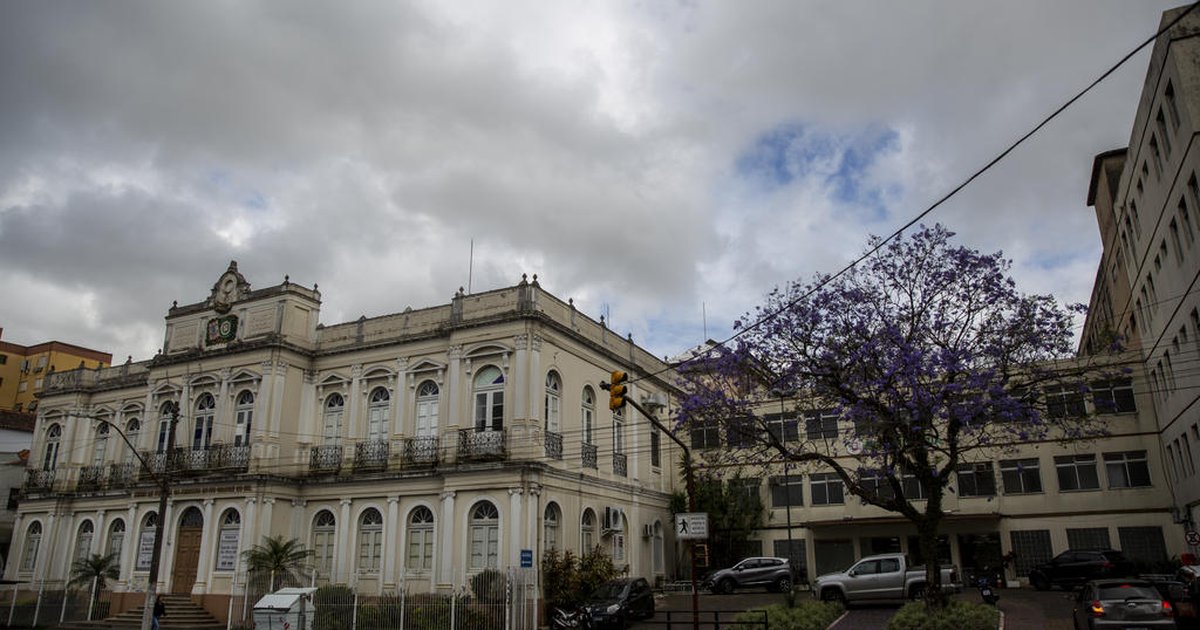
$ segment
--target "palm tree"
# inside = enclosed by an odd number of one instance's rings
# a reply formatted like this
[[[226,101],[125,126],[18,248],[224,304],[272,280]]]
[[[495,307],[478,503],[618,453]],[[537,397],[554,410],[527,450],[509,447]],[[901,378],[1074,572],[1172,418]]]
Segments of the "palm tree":
[[[93,589],[91,594],[93,610],[99,602],[100,593],[105,590],[109,579],[115,580],[119,579],[119,565],[116,553],[106,555],[94,554],[74,560],[71,567],[71,578],[69,582],[69,586],[82,586]]]
[[[243,556],[250,571],[271,572],[271,591],[277,590],[281,582],[298,583],[304,576],[304,571],[308,560],[313,554],[312,550],[305,549],[303,544],[294,538],[285,541],[282,535],[276,536],[264,536],[264,543],[243,551]]]

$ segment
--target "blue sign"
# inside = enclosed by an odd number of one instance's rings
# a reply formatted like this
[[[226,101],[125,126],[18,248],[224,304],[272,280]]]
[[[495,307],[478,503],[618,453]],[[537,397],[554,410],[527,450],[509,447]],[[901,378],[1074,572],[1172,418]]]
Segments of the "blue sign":
[[[520,552],[520,568],[531,568],[533,565],[533,551],[528,549],[522,549]]]

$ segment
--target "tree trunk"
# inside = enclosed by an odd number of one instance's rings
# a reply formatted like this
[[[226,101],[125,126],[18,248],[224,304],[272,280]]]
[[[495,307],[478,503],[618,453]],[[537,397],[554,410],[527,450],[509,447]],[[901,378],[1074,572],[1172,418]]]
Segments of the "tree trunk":
[[[924,597],[927,607],[937,609],[944,608],[947,604],[947,599],[942,589],[941,576],[941,569],[938,556],[938,534],[940,522],[940,515],[932,518],[927,516],[916,523],[919,537],[919,547],[925,561],[926,581],[926,587]]]

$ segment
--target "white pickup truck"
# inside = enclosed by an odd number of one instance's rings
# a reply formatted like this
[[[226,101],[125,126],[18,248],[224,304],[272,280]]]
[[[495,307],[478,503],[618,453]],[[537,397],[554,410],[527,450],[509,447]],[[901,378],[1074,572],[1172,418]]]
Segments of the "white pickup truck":
[[[820,599],[828,601],[857,602],[861,601],[914,599],[922,597],[927,587],[927,578],[924,566],[910,566],[904,554],[885,554],[865,557],[844,571],[826,574],[817,577],[812,584],[813,594]],[[941,567],[941,585],[943,590],[949,592],[960,592],[962,587],[959,581],[957,567]]]

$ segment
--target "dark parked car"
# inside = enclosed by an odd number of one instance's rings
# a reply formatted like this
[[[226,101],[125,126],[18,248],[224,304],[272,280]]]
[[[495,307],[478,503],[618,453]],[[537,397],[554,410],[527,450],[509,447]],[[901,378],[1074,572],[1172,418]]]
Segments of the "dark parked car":
[[[1104,578],[1111,578],[1137,575],[1133,564],[1119,551],[1108,549],[1098,550],[1066,550],[1048,562],[1036,566],[1029,574],[1030,583],[1038,590],[1044,590],[1057,586],[1065,588],[1077,586],[1089,580]]]
[[[1200,623],[1193,595],[1189,590],[1189,584],[1176,579],[1152,579],[1152,583],[1164,600],[1170,604],[1174,611],[1174,615],[1178,628],[1192,630],[1200,628]]]
[[[604,583],[590,596],[585,608],[589,614],[592,627],[597,629],[612,628],[623,629],[628,626],[631,619],[653,617],[655,610],[654,597],[649,584],[645,578],[618,578]]]
[[[737,588],[762,587],[781,592],[786,592],[792,590],[794,579],[792,568],[786,558],[772,557],[751,557],[740,561],[732,567],[716,571],[705,578],[702,587],[714,593],[731,593]]]
[[[1092,630],[1142,628],[1146,630],[1176,628],[1173,607],[1159,592],[1151,582],[1144,580],[1105,579],[1086,582],[1075,599],[1073,614],[1074,627],[1078,630]]]

